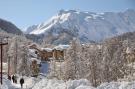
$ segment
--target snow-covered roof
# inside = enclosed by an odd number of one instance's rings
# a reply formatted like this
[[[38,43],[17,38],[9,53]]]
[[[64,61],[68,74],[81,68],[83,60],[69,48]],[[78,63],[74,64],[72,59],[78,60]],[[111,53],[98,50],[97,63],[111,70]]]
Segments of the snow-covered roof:
[[[70,46],[68,45],[59,45],[55,47],[52,49],[61,50],[61,51],[68,48]]]
[[[49,48],[41,48],[41,50],[44,50],[48,52],[52,52],[53,49]]]
[[[33,49],[29,49],[29,55],[34,56],[32,57],[37,57],[37,53],[36,55],[35,52],[37,50]]]

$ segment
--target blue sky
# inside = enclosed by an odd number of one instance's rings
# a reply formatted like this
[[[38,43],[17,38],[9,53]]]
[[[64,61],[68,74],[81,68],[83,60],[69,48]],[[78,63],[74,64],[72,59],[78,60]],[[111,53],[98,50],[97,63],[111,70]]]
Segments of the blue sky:
[[[127,9],[128,8],[135,9],[135,0],[0,0],[0,18],[2,18],[12,22],[17,26],[22,29],[24,29],[24,28],[34,24],[38,24],[47,20],[58,12],[59,10],[64,9],[66,10],[75,9],[83,11],[101,12],[113,11],[117,12],[118,11],[123,11]]]

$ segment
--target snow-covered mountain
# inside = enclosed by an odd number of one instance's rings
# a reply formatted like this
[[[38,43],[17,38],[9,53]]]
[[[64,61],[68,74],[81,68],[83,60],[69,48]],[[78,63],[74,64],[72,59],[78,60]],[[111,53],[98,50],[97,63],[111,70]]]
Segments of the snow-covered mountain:
[[[129,10],[127,10],[123,12],[106,12],[102,13],[86,12],[78,11],[74,10],[70,10],[64,11],[66,10],[61,10],[54,16],[49,20],[38,25],[35,25],[28,27],[26,33],[29,34],[34,34],[40,36],[42,35],[45,41],[52,43],[57,43],[55,44],[64,43],[68,43],[73,37],[77,37],[83,42],[88,42],[92,40],[94,41],[98,41],[106,39],[106,38],[115,36],[123,33],[135,31],[135,10],[127,9]]]

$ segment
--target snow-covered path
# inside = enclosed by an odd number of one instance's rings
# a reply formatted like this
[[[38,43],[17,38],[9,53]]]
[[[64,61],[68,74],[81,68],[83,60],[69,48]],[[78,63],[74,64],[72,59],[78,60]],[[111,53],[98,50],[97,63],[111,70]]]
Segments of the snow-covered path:
[[[20,78],[17,79],[17,84],[12,82],[13,81],[9,81],[7,78],[3,78],[3,83],[4,84],[0,85],[0,89],[21,89],[21,86],[19,82]],[[37,79],[32,77],[23,77],[25,81],[23,85],[23,89],[32,89],[36,82],[40,80]]]
[[[21,88],[20,84],[18,84],[12,83],[12,88],[10,89],[21,89]],[[30,89],[28,88],[27,87],[26,83],[23,87],[23,89]]]
[[[35,79],[37,78],[29,77],[24,77],[25,83],[24,81],[23,88],[24,89],[32,89],[32,88],[35,84],[37,80]],[[14,83],[12,84],[15,88],[20,89],[21,89],[21,86],[19,82],[20,79],[18,77],[18,83],[16,84]]]

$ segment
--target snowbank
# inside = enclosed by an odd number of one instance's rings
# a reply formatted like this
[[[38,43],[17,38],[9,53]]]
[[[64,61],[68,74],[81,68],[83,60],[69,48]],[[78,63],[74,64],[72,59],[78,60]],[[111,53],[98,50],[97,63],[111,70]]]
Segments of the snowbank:
[[[97,86],[97,89],[135,89],[135,81],[131,82],[117,82],[105,83],[101,84],[98,88]]]
[[[75,89],[97,89],[91,86],[88,86],[81,85]]]
[[[50,79],[44,79],[40,81],[41,82],[36,83],[34,87],[31,89],[135,89],[135,81],[133,82],[116,82],[104,83],[99,86],[96,88],[92,87],[90,83],[86,79],[74,80],[70,80],[66,82],[62,81],[64,80]]]
[[[131,82],[122,82],[120,87],[118,88],[121,89],[135,89],[135,81]]]
[[[8,89],[8,86],[4,83],[2,86],[0,83],[0,89]]]
[[[0,84],[0,89],[8,89],[8,85],[7,87],[6,83],[3,83],[3,85]]]
[[[116,82],[112,82],[110,83],[105,83],[101,84],[98,88],[97,86],[97,89],[119,89],[120,83]]]
[[[80,86],[90,86],[90,85],[89,81],[85,79],[80,79],[82,80],[71,80],[67,81],[67,89],[75,89]]]
[[[35,85],[32,89],[96,89],[92,87],[91,88],[89,81],[85,80],[87,79],[74,80],[70,80],[66,82],[62,81],[64,80],[50,79],[44,79],[42,80],[36,84]]]
[[[0,83],[0,89],[11,89],[12,88],[12,84],[11,83],[8,79],[4,78],[3,79],[3,84],[1,85]]]

